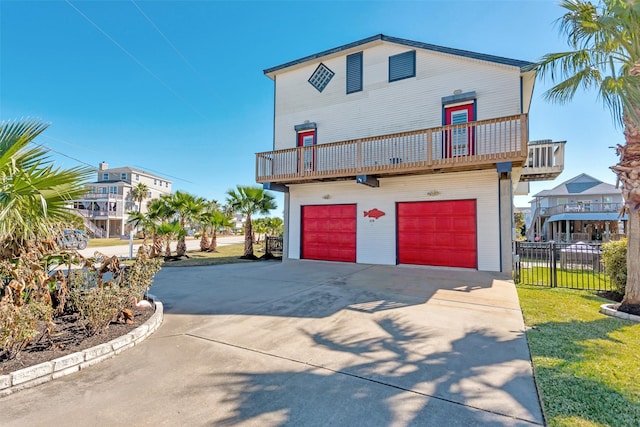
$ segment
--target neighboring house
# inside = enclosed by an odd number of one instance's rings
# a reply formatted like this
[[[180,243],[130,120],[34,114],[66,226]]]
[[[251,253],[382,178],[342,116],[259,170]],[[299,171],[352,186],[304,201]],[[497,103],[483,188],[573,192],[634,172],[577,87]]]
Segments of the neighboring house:
[[[149,191],[147,196],[140,207],[142,213],[146,212],[148,202],[163,195],[171,193],[172,182],[164,178],[145,171],[129,167],[109,168],[107,163],[103,162],[98,165],[97,181],[86,184],[87,192],[84,198],[73,201],[73,207],[85,220],[88,231],[97,237],[120,237],[127,232],[127,223],[128,217],[127,212],[138,211],[137,201],[132,199],[129,192],[140,183],[147,185]]]
[[[524,69],[530,62],[453,49],[382,35],[378,35],[263,70],[274,83],[274,150],[256,154],[256,180],[269,189],[285,192],[284,258],[321,260],[379,264],[412,264],[510,272],[512,263],[513,195],[521,182],[555,178],[563,169],[564,143],[541,141],[534,147],[528,147],[528,114],[536,73]],[[526,163],[531,150],[536,157]]]
[[[603,241],[616,240],[625,235],[627,216],[619,214],[623,206],[623,199],[621,190],[610,184],[605,183],[586,174],[581,174],[549,190],[544,190],[534,195],[535,199],[530,202],[533,213],[532,227],[529,229],[528,240],[552,240],[560,242],[595,241]]]

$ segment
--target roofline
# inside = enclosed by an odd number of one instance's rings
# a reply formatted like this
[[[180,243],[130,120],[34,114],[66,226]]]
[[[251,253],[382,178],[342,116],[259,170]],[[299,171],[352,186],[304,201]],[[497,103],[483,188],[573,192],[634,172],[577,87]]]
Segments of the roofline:
[[[268,75],[277,71],[333,54],[379,40],[432,51],[486,61],[520,68],[521,72],[532,71],[523,69],[534,64],[530,62],[513,59],[459,49],[451,48],[400,38],[389,36],[383,34],[379,34],[374,36],[363,39],[301,58],[273,67],[262,70],[264,74]]]

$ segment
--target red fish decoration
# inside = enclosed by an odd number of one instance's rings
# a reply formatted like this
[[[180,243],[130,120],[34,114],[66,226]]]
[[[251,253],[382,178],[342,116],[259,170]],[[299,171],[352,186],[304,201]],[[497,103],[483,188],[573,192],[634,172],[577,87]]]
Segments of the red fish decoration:
[[[364,217],[368,217],[371,218],[376,219],[376,220],[385,215],[385,212],[382,211],[376,208],[375,208],[368,211],[364,211]]]

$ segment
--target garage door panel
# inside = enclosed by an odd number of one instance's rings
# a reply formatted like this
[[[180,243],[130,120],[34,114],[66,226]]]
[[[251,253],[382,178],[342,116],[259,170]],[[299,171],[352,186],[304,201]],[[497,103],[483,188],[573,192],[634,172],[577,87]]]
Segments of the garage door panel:
[[[302,207],[302,246],[301,257],[305,259],[351,262],[355,262],[356,258],[356,204],[350,205],[318,205]]]
[[[477,268],[477,237],[476,204],[475,200],[457,200],[451,201],[413,202],[397,203],[398,263],[426,265]]]

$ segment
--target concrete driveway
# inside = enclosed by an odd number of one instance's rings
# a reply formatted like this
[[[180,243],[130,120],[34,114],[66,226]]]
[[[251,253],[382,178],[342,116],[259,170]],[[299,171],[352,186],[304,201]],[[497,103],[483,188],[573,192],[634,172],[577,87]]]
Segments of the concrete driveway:
[[[0,399],[2,425],[207,425],[377,426],[434,425],[534,425],[543,423],[531,367],[515,286],[487,273],[300,261],[162,269],[151,291],[165,304],[165,323],[150,339],[116,357],[76,374]]]

